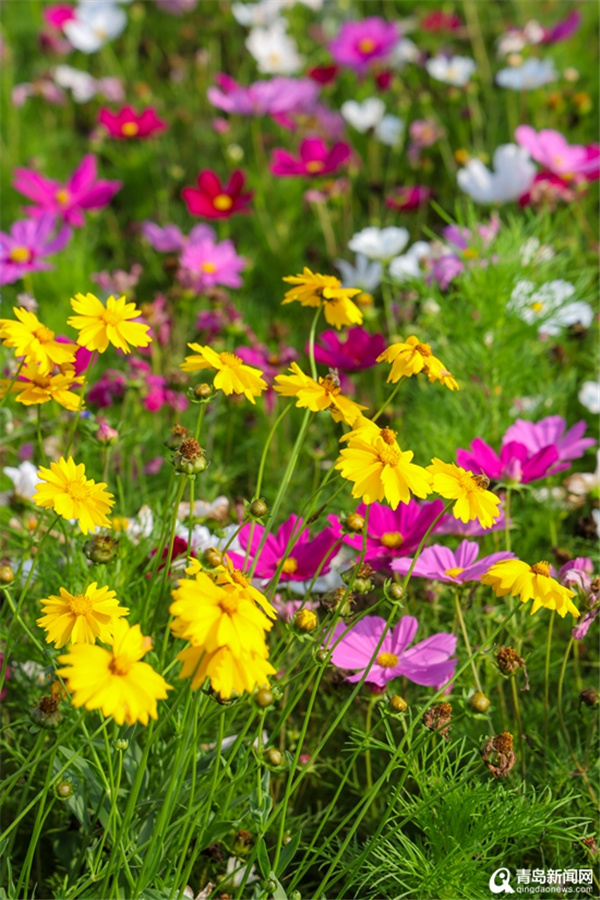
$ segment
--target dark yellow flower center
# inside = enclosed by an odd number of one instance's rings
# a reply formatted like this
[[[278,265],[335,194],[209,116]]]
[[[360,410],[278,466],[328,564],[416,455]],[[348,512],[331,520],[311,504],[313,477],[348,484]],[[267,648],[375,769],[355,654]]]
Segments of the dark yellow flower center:
[[[226,211],[230,210],[233,204],[232,198],[227,194],[222,194],[216,195],[213,200],[213,204],[216,209],[220,211]]]
[[[367,54],[372,53],[376,49],[377,45],[373,39],[369,38],[362,38],[358,43],[358,48],[361,53]]]
[[[432,356],[432,353],[430,345],[426,343],[419,343],[414,348],[415,352],[419,353],[421,356],[428,357]]]
[[[233,582],[238,585],[244,588],[248,587],[250,583],[250,579],[243,573],[237,569],[230,569],[229,574]]]
[[[30,262],[32,256],[31,252],[29,248],[23,247],[16,247],[11,250],[9,254],[11,261],[18,263]]]
[[[393,653],[383,652],[376,657],[376,661],[382,668],[391,668],[395,667],[398,663],[398,656]]]
[[[71,597],[69,601],[70,612],[77,616],[85,615],[93,609],[93,601],[88,597],[82,594],[78,594]]]
[[[445,574],[451,578],[455,578],[459,575],[464,571],[464,567],[455,567],[445,570]]]
[[[377,456],[382,464],[396,466],[400,460],[400,453],[398,450],[385,446],[377,449]]]
[[[539,301],[530,304],[530,308],[535,312],[539,313],[543,311],[544,307],[543,303]]]
[[[395,443],[397,433],[391,429],[387,427],[380,430],[380,435],[385,443],[391,446]]]
[[[325,167],[324,161],[319,160],[311,160],[306,163],[306,169],[308,173],[315,174],[321,172]]]
[[[221,362],[228,367],[235,367],[239,366],[243,364],[243,360],[239,357],[232,353],[227,352],[223,352],[219,354]]]
[[[293,574],[297,571],[298,567],[298,563],[296,559],[292,557],[288,557],[284,562],[282,568],[282,572],[288,574]]]
[[[55,196],[56,201],[61,205],[65,205],[69,202],[70,196],[69,192],[64,188],[56,191]]]
[[[103,321],[106,326],[111,326],[115,327],[123,322],[122,316],[115,310],[111,310],[105,309],[100,316],[101,321]]]
[[[529,567],[534,574],[541,575],[546,577],[550,577],[551,573],[551,569],[550,564],[546,561],[541,561]]]
[[[33,336],[41,343],[48,343],[52,341],[54,337],[54,333],[50,329],[43,325],[41,325],[33,331]]]
[[[138,134],[139,130],[139,125],[135,122],[125,122],[121,127],[122,134],[128,137],[132,137]]]
[[[67,492],[71,497],[72,499],[77,501],[86,499],[88,496],[88,489],[86,485],[80,482],[71,482],[67,487]]]
[[[232,615],[236,613],[238,609],[239,602],[236,596],[229,593],[219,601],[219,605],[222,611],[228,615]]]
[[[463,252],[463,258],[468,260],[471,259],[475,259],[479,257],[479,253],[477,249],[473,248],[466,248]]]
[[[109,663],[108,668],[113,675],[123,677],[129,674],[133,664],[131,659],[124,655],[113,654],[111,661]]]
[[[214,263],[208,261],[201,264],[201,269],[202,271],[209,274],[212,274],[216,272],[217,268]]]
[[[399,532],[386,532],[381,535],[380,541],[386,548],[393,549],[400,547],[404,540],[403,535]]]

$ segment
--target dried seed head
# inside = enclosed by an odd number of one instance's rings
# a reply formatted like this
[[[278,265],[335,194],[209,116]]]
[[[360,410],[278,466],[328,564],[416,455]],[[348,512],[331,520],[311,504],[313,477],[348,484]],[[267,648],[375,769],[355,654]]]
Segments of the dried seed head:
[[[593,707],[597,705],[599,700],[598,693],[594,688],[589,688],[582,691],[579,696],[580,702],[582,702],[589,707]]]
[[[203,449],[195,438],[185,438],[181,443],[172,460],[174,466],[177,471],[190,476],[198,474],[205,470],[208,464]]]
[[[493,740],[494,749],[499,753],[504,754],[511,752],[513,749],[513,738],[512,734],[506,732],[498,734]]]
[[[513,750],[513,736],[509,733],[501,733],[488,741],[485,746],[482,752],[482,758],[486,766],[494,778],[502,777],[506,777],[516,762],[516,756]]]
[[[452,717],[452,706],[448,703],[441,703],[432,707],[426,711],[423,717],[423,721],[426,727],[441,734],[448,741],[448,733],[450,729],[450,724]]]
[[[177,450],[185,439],[189,437],[189,430],[186,428],[177,424],[172,428],[170,433],[164,443],[167,448],[171,450]]]
[[[501,672],[506,675],[511,675],[519,668],[524,667],[524,660],[513,648],[502,646],[497,653],[496,658],[498,666]]]

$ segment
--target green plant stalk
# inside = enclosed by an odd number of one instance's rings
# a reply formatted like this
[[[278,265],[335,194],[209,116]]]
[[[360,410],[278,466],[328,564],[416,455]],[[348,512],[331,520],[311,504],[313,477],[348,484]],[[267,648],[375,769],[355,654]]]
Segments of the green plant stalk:
[[[46,805],[50,785],[53,779],[52,773],[54,761],[58,744],[54,744],[54,751],[50,756],[43,788],[41,792],[34,825],[22,871],[17,885],[16,894],[19,897],[22,887],[25,887],[25,899],[29,896],[27,888],[29,880],[34,855],[44,822],[51,809],[52,801],[46,812]]]
[[[523,733],[522,720],[518,695],[516,684],[515,675],[513,674],[510,679],[514,710],[517,724],[519,752],[522,776],[524,780],[526,776],[525,745],[523,738]]]
[[[42,425],[41,421],[42,415],[41,404],[38,404],[37,408],[36,425],[36,432],[38,448],[41,464],[46,465],[47,460],[43,444],[42,433]]]
[[[587,773],[585,769],[578,760],[572,746],[565,723],[562,705],[563,701],[563,687],[567,663],[574,643],[574,638],[571,637],[564,653],[557,690],[557,707],[560,726],[568,751],[577,770],[581,775],[594,805],[598,807],[598,800],[590,782]]]
[[[160,580],[160,585],[158,593],[159,598],[163,596],[166,586],[169,574],[173,551],[177,521],[178,510],[184,493],[187,480],[185,476],[180,476],[181,480],[177,492],[170,523],[169,534],[167,557],[165,561],[163,574]],[[157,601],[149,632],[153,633],[160,606],[160,602]],[[157,547],[156,557],[160,559],[162,556],[162,547]],[[161,659],[161,669],[164,663],[164,659]],[[151,597],[151,593],[148,598],[148,605]],[[167,624],[167,636],[169,630]],[[157,576],[155,571],[153,577]]]
[[[552,642],[553,627],[556,613],[556,611],[552,610],[550,616],[547,635],[545,661],[544,674],[544,755],[543,766],[545,775],[547,767],[547,757],[549,726],[550,694],[550,662]]]
[[[9,396],[11,395],[13,386],[14,386],[25,364],[25,358],[20,363],[15,372],[4,391],[3,395],[0,399],[0,410],[3,408]]]
[[[511,549],[510,521],[511,507],[511,488],[507,485],[505,495],[504,511],[505,521],[505,526],[504,530],[505,536],[505,550],[510,551]]]

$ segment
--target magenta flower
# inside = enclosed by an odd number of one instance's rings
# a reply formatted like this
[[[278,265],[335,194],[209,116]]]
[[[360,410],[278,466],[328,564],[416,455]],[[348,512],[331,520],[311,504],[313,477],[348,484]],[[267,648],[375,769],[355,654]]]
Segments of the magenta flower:
[[[577,195],[572,183],[567,182],[564,178],[547,171],[537,172],[528,190],[519,197],[519,206],[524,207],[530,205],[545,205],[551,210],[555,209],[558,202],[571,203],[576,199]]]
[[[319,85],[307,78],[295,78],[280,76],[275,77],[268,81],[258,81],[247,87],[240,86],[232,77],[221,73],[217,75],[217,87],[210,87],[207,92],[209,102],[214,106],[230,114],[253,116],[273,115],[308,111],[314,104],[319,92]]]
[[[471,581],[479,581],[481,576],[494,564],[505,559],[514,558],[514,553],[507,551],[495,553],[477,560],[480,549],[479,544],[464,539],[454,551],[445,546],[437,544],[423,550],[414,566],[411,576],[453,584],[461,584]],[[407,574],[412,564],[412,558],[400,558],[392,561],[391,568],[395,571],[403,575]]]
[[[79,346],[75,353],[75,357],[73,365],[75,375],[78,376],[87,370],[91,362],[94,355],[94,351],[91,351],[84,347]],[[73,338],[58,334],[57,333],[56,338],[56,342],[73,345]]]
[[[535,453],[544,448],[553,445],[557,448],[559,462],[570,461],[581,457],[589,447],[595,446],[596,442],[593,438],[582,438],[588,424],[584,420],[580,421],[565,433],[566,421],[559,415],[547,417],[536,423],[518,419],[507,430],[502,440],[503,445],[511,441],[517,441],[526,446],[531,453]],[[562,465],[553,471],[559,471],[570,466]]]
[[[338,551],[339,529],[327,528],[311,539],[308,528],[302,528],[302,519],[292,514],[280,527],[276,534],[269,534],[260,553],[253,576],[259,579],[270,579],[275,573],[285,554],[289,539],[294,531],[294,545],[283,566],[279,582],[302,582],[312,580],[321,564],[320,574],[324,576],[329,570],[329,564]],[[252,532],[249,554],[251,560],[255,559],[264,531],[262,525],[249,523],[241,529],[238,538],[241,546],[246,552]],[[244,556],[229,551],[234,567],[243,568]]]
[[[75,5],[60,2],[49,5],[42,10],[42,16],[47,25],[60,30],[65,23],[75,18]]]
[[[327,330],[322,333],[314,349],[315,360],[319,363],[332,368],[336,368],[344,372],[354,372],[369,368],[376,364],[377,357],[385,350],[385,339],[380,333],[372,334],[360,326],[349,329],[342,335],[333,330]]]
[[[115,113],[106,107],[101,108],[98,118],[99,123],[105,126],[110,136],[122,140],[128,140],[140,138],[147,138],[165,131],[168,126],[166,122],[158,117],[156,110],[152,107],[147,107],[140,114],[130,106],[126,105]]]
[[[64,222],[75,227],[80,227],[84,225],[83,211],[102,208],[107,205],[123,183],[118,181],[97,180],[97,170],[96,157],[92,154],[87,154],[65,185],[57,181],[46,178],[33,170],[22,168],[16,169],[13,185],[17,191],[34,201],[35,205],[23,209],[27,214],[37,218],[47,213],[51,213],[62,218]]]
[[[514,440],[503,445],[499,456],[483,439],[477,438],[470,444],[470,451],[459,448],[457,452],[457,464],[476,474],[484,474],[492,481],[500,481],[513,484],[526,484],[546,477],[562,470],[566,466],[555,466],[559,458],[558,450],[553,445],[545,446],[533,454],[524,444]]]
[[[311,137],[303,140],[300,146],[299,158],[287,151],[279,148],[274,149],[270,169],[273,174],[280,177],[319,176],[333,174],[351,157],[351,147],[345,142],[335,143],[330,149],[321,138]]]
[[[553,44],[567,39],[573,35],[578,29],[581,23],[581,12],[574,10],[567,15],[565,19],[560,20],[550,29],[544,29],[544,34],[541,43],[546,44]]]
[[[386,206],[400,212],[412,211],[417,209],[429,202],[433,195],[433,191],[429,187],[422,185],[415,185],[411,186],[399,186],[393,189],[392,193],[385,201]]]
[[[342,638],[348,627],[342,623],[338,624],[329,642],[329,647],[333,646],[332,661],[334,665],[346,669],[359,669],[355,675],[347,676],[346,680],[354,683],[360,681],[369,666],[365,680],[382,688],[394,678],[402,676],[419,685],[434,686],[442,685],[453,676],[457,660],[450,658],[455,651],[457,642],[456,636],[442,632],[431,636],[408,649],[418,630],[417,618],[404,615],[393,629],[387,631],[374,661],[369,667],[387,623],[380,616],[366,616],[360,620]]]
[[[348,22],[343,24],[337,36],[329,45],[330,52],[336,63],[355,69],[359,73],[363,74],[372,62],[387,60],[400,37],[396,23],[389,23],[379,17],[369,17],[362,20]]]
[[[277,395],[273,389],[273,385],[275,376],[282,373],[292,361],[298,360],[298,354],[294,348],[282,345],[275,352],[265,345],[258,343],[255,338],[252,346],[241,346],[234,351],[246,364],[260,369],[269,387],[264,395],[266,409],[269,413],[273,411],[276,401]]]
[[[216,239],[215,231],[209,226],[204,224],[195,225],[190,232],[189,236],[184,236],[180,228],[172,223],[162,227],[150,221],[143,221],[141,225],[142,234],[155,250],[165,253],[180,252],[188,243],[205,239]]]
[[[442,512],[444,505],[442,500],[420,503],[412,498],[408,504],[400,504],[396,510],[392,510],[389,506],[374,502],[370,506],[365,558],[374,568],[384,567],[393,559],[416,549],[434,520]],[[362,548],[363,535],[346,535],[343,542],[358,551]],[[364,517],[368,508],[363,503],[357,507],[357,513]],[[337,521],[330,516],[330,525]]]
[[[127,383],[125,376],[117,370],[113,369],[107,369],[102,375],[99,381],[90,388],[86,396],[87,400],[93,405],[95,405],[102,409],[110,407],[125,394]]]
[[[544,129],[538,132],[529,125],[520,125],[515,131],[515,138],[517,142],[528,150],[533,159],[550,172],[564,179],[578,181],[584,178],[588,180],[597,180],[600,176],[600,144],[591,144],[586,146],[580,145],[570,145],[567,140],[560,132],[549,129]]]
[[[592,559],[588,557],[578,557],[564,564],[559,571],[559,579],[562,584],[570,589],[579,590],[586,592],[590,589],[592,581],[591,576],[594,570],[594,565]]]
[[[428,266],[429,270],[425,283],[430,284],[434,281],[438,284],[441,290],[446,290],[452,281],[465,270],[465,265],[461,259],[451,254],[447,254],[436,259],[431,259]]]
[[[188,242],[181,255],[179,261],[181,267],[178,273],[178,278],[184,286],[199,292],[218,285],[235,288],[242,286],[242,280],[239,273],[246,267],[246,260],[238,256],[232,241],[228,240],[218,243],[211,237],[201,239]]]
[[[11,227],[10,233],[0,232],[0,285],[13,283],[32,271],[52,270],[53,266],[45,261],[43,257],[56,253],[63,249],[71,238],[72,230],[65,224],[57,233],[51,236],[56,224],[56,218],[53,214],[47,213],[36,219],[17,220]]]

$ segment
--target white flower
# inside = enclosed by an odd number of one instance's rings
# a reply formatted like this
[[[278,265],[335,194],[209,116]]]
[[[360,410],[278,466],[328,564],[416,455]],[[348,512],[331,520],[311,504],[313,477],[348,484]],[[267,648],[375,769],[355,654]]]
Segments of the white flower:
[[[600,536],[600,509],[594,508],[591,513],[595,523],[596,527],[596,533],[599,538]]]
[[[125,28],[127,17],[124,10],[111,2],[101,2],[93,0],[93,2],[81,3],[76,7],[74,19],[66,22],[63,27],[64,33],[74,48],[88,54],[96,52],[109,41],[119,36]]]
[[[262,2],[252,3],[233,3],[231,7],[232,12],[237,22],[245,27],[266,26],[270,25],[278,19],[283,5],[279,0],[262,0]]]
[[[500,70],[496,76],[496,83],[502,87],[514,90],[533,90],[557,79],[558,74],[554,67],[553,61],[530,58],[523,65],[516,67],[510,67]]]
[[[389,266],[389,273],[391,277],[400,282],[413,279],[419,279],[423,277],[426,261],[431,257],[432,251],[429,243],[422,241],[416,241],[405,254],[397,257],[392,260]]]
[[[113,520],[113,526],[116,530],[124,532],[130,539],[135,544],[139,543],[141,538],[147,538],[151,536],[154,528],[154,522],[152,510],[148,505],[143,505],[136,516],[129,518],[118,518]]]
[[[360,102],[353,100],[348,100],[342,104],[340,111],[344,119],[358,132],[363,133],[374,128],[379,124],[383,117],[385,112],[385,104],[380,98],[372,97]]]
[[[226,877],[234,887],[239,887],[242,883],[245,874],[248,867],[243,861],[235,857],[231,857],[227,860]],[[245,883],[255,882],[259,880],[254,866],[252,866]]]
[[[388,63],[390,67],[398,70],[403,68],[407,63],[419,61],[421,53],[416,44],[411,40],[407,38],[401,38],[395,45],[389,58]]]
[[[56,84],[65,89],[71,90],[73,98],[77,103],[83,103],[88,101],[96,95],[98,82],[95,78],[85,71],[64,64],[56,66],[53,70],[53,77]]]
[[[388,146],[398,146],[401,142],[404,131],[405,125],[404,121],[398,117],[392,114],[386,114],[377,125],[375,129],[375,137],[382,143]]]
[[[520,247],[519,251],[522,265],[537,265],[551,260],[555,256],[553,248],[549,245],[542,245],[537,237],[531,237]]]
[[[17,467],[4,467],[3,472],[13,482],[13,491],[11,496],[20,501],[32,501],[38,482],[37,469],[30,461],[24,461]]]
[[[590,380],[583,383],[579,391],[578,396],[579,402],[590,412],[595,415],[600,414],[600,381],[592,381]]]
[[[477,203],[488,204],[502,203],[515,200],[527,192],[533,181],[536,173],[536,166],[531,160],[527,150],[514,144],[506,144],[498,147],[493,156],[493,170],[491,171],[478,159],[471,159],[463,169],[458,172],[457,179],[459,187]]]
[[[393,226],[382,229],[374,225],[363,229],[352,237],[348,244],[349,249],[357,253],[362,253],[371,259],[389,260],[401,252],[409,241],[409,233],[407,229]]]
[[[533,282],[526,280],[520,280],[512,291],[507,310],[516,314],[528,324],[539,322],[538,334],[557,335],[565,327],[578,323],[587,328],[593,320],[594,311],[590,305],[582,301],[564,304],[575,292],[574,286],[565,280],[559,279],[547,283],[537,288]]]
[[[341,259],[335,260],[335,264],[342,276],[342,287],[359,287],[364,291],[371,294],[380,285],[383,271],[382,263],[378,261],[369,261],[368,257],[362,253],[356,254],[356,261],[354,266],[348,261]]]
[[[269,28],[253,27],[246,40],[246,46],[254,58],[261,73],[266,74],[293,75],[303,66],[303,58],[297,53],[297,46],[294,40],[286,34],[286,23],[282,20],[277,20]]]
[[[468,57],[459,56],[455,56],[450,59],[444,56],[440,55],[427,60],[425,64],[427,71],[431,77],[439,81],[456,86],[461,87],[465,86],[468,82],[476,69],[476,64],[474,60]]]

